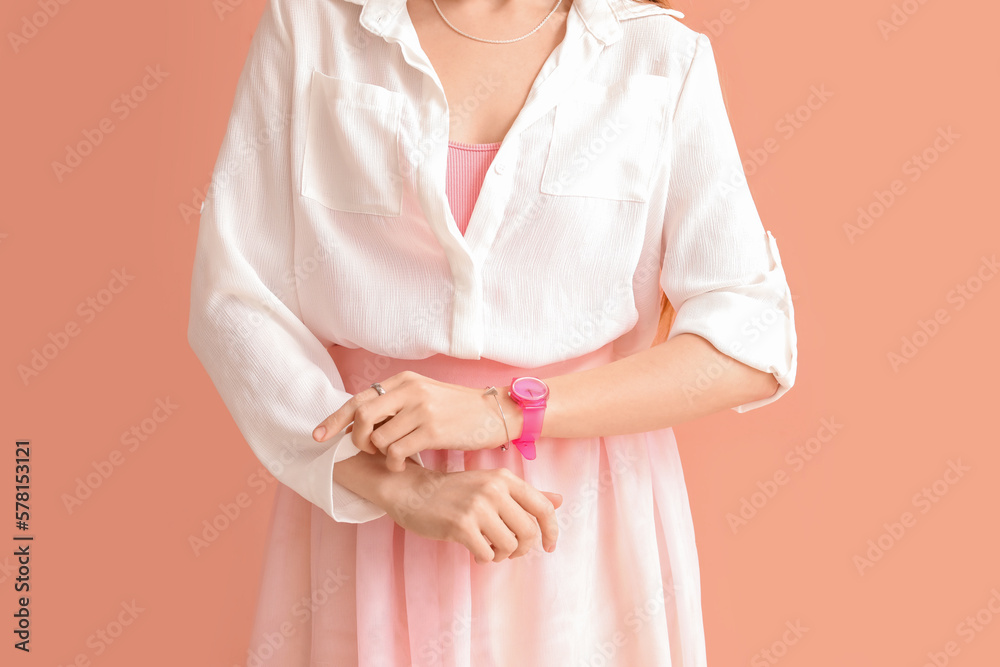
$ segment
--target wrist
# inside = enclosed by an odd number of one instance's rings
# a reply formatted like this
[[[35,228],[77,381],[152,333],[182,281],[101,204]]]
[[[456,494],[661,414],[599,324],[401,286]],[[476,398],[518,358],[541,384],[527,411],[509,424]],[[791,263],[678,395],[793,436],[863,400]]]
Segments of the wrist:
[[[372,485],[373,502],[390,514],[394,514],[395,509],[412,503],[412,497],[420,484],[436,471],[425,468],[408,456],[405,460],[405,467],[403,471],[393,471],[386,468],[384,455],[378,453],[376,464],[378,471]]]
[[[506,422],[509,435],[511,441],[522,436],[524,420],[523,408],[509,395],[510,385],[501,386],[498,396],[500,400]]]

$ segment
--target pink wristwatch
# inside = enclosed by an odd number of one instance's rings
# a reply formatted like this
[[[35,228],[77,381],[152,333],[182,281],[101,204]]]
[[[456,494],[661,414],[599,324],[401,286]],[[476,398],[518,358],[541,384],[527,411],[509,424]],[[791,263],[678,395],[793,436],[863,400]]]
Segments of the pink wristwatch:
[[[535,442],[541,431],[544,413],[549,392],[548,386],[540,379],[528,376],[513,377],[508,394],[521,408],[523,413],[523,426],[521,436],[512,440],[525,459],[532,460],[536,457]]]

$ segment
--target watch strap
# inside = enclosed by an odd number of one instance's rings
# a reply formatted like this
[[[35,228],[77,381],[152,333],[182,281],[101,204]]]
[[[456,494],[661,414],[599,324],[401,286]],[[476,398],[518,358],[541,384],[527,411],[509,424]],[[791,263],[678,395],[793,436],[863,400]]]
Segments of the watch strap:
[[[522,432],[521,436],[511,441],[517,446],[519,450],[526,459],[533,460],[536,456],[535,442],[540,433],[544,411],[544,406],[522,406],[523,420]]]

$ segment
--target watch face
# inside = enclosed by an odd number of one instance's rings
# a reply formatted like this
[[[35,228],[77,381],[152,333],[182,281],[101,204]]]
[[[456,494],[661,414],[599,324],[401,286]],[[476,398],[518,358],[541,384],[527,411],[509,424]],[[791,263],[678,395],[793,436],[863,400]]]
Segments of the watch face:
[[[511,386],[511,391],[519,397],[530,400],[537,400],[546,398],[548,395],[548,388],[546,384],[537,378],[525,376],[515,379]]]

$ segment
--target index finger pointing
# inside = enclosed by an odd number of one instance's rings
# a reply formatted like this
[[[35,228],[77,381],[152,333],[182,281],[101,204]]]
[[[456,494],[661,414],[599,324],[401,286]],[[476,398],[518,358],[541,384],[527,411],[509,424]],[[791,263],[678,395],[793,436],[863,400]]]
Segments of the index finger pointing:
[[[324,442],[329,439],[340,430],[340,423],[352,421],[356,406],[356,400],[352,397],[319,424],[313,431],[313,438],[319,442]]]

